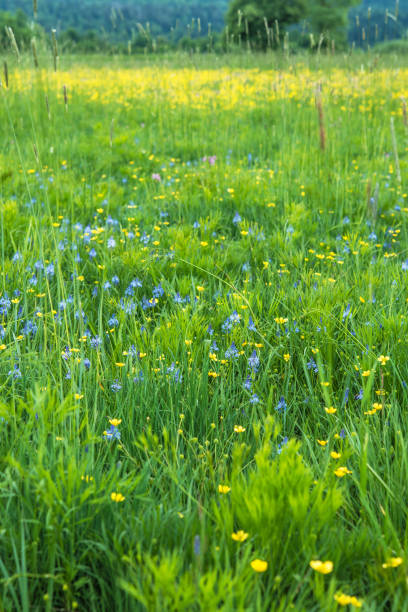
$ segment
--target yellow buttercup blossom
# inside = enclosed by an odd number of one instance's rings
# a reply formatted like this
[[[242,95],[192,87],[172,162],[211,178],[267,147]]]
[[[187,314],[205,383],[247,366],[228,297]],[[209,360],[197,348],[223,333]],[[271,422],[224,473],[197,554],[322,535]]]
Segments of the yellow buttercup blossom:
[[[268,567],[268,563],[266,561],[258,559],[254,559],[250,564],[252,568],[255,572],[261,573],[266,571]]]
[[[389,568],[395,568],[402,564],[403,563],[403,559],[400,557],[392,557],[394,558],[389,558],[386,562],[382,564],[382,567],[386,569]]]
[[[327,414],[335,414],[337,411],[337,409],[332,406],[330,407],[325,407],[325,410]]]
[[[243,531],[244,530],[239,530],[238,532],[234,532],[231,536],[234,541],[243,542],[247,539],[249,534]]]
[[[324,574],[328,574],[332,572],[333,570],[333,562],[330,561],[312,560],[309,565],[314,570],[320,573]]]
[[[120,425],[122,421],[122,419],[118,419],[114,418],[113,419],[109,419],[109,423],[115,427],[119,427],[117,426]]]
[[[221,485],[221,483],[218,487],[218,492],[222,494],[227,494],[231,489],[232,488],[226,485]]]
[[[335,475],[340,478],[345,476],[345,475],[353,473],[347,467],[343,466],[338,468],[334,471],[334,473]]]
[[[338,593],[334,595],[334,598],[337,603],[342,606],[351,605],[355,607],[360,608],[362,607],[362,600],[357,599],[355,596],[350,596],[343,593]]]
[[[112,492],[111,495],[111,500],[116,502],[117,503],[121,502],[125,500],[125,497],[120,493]]]
[[[330,454],[330,456],[334,459],[339,459],[341,456],[341,454],[335,451],[332,451]]]
[[[390,358],[389,356],[380,355],[380,357],[378,357],[378,360],[382,366],[385,366],[388,360],[389,362]]]
[[[243,426],[239,425],[235,425],[234,428],[234,432],[237,433],[241,433],[245,432],[246,427],[245,429]]]

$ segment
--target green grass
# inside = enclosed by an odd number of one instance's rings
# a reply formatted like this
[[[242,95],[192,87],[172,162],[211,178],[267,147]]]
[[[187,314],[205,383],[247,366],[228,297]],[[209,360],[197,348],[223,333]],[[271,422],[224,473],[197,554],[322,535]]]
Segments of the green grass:
[[[132,59],[61,58],[62,75],[31,70],[28,57],[19,66],[9,57],[9,87],[1,88],[0,203],[0,609],[10,610],[296,610],[340,610],[339,593],[357,597],[364,610],[407,610],[408,355],[407,320],[408,137],[400,96],[408,96],[407,62],[395,56],[284,57],[243,55],[221,58],[176,57]],[[321,151],[314,91],[321,82],[326,148]],[[332,561],[334,570],[324,575],[309,565],[313,560]],[[243,82],[240,92],[224,93],[226,70],[232,83]],[[110,419],[118,419],[119,439],[106,439]],[[267,562],[267,571],[258,573],[250,565],[256,558]],[[248,535],[241,543],[230,537],[241,529]],[[403,559],[397,567],[383,567],[391,557]],[[396,151],[389,121],[394,116]],[[61,85],[67,85],[67,106]]]

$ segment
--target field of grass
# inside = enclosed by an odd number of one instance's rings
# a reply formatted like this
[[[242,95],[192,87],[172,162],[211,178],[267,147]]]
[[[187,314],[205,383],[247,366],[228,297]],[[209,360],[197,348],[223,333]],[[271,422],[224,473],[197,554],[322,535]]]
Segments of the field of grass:
[[[8,84],[3,74],[0,92],[0,610],[231,611],[408,610],[408,312],[408,124],[404,99],[408,99],[408,67],[396,57],[351,56],[298,58],[240,56],[222,58],[109,59],[62,59],[58,72],[8,58]]]

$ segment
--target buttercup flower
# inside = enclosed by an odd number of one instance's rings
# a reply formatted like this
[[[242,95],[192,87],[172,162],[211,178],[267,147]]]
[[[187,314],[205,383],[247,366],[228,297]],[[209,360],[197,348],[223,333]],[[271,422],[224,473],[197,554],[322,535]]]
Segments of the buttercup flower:
[[[311,560],[309,566],[314,570],[320,573],[325,574],[331,573],[333,570],[333,564],[331,561],[327,561],[323,562],[319,560]]]
[[[250,564],[252,568],[255,572],[261,573],[266,571],[268,567],[268,563],[265,561],[259,559],[255,559]]]

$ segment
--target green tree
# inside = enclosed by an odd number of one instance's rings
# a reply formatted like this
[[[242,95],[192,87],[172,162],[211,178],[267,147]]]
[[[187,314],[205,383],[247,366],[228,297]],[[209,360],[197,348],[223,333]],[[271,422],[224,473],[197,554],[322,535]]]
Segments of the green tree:
[[[326,41],[334,40],[337,45],[344,46],[347,41],[347,31],[349,23],[348,16],[350,7],[360,4],[360,0],[314,0],[309,3],[309,8],[307,17],[311,27],[312,32],[318,36],[325,36]]]
[[[232,0],[227,13],[226,20],[230,34],[234,36],[235,41],[239,40],[244,41],[249,40],[252,46],[264,48],[269,44],[274,45],[279,44],[281,37],[286,26],[297,23],[307,16],[309,2],[305,0],[265,0]]]

